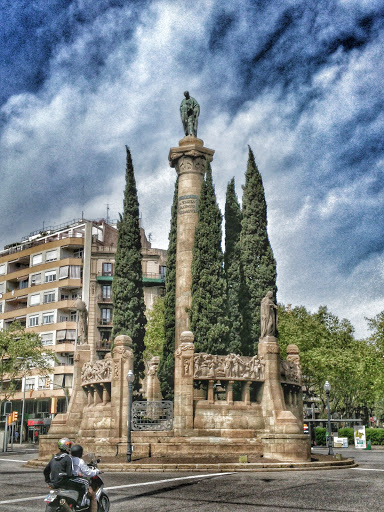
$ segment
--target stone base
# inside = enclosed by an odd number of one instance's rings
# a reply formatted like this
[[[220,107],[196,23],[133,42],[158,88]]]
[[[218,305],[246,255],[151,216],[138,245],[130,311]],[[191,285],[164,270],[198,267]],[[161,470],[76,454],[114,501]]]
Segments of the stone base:
[[[263,453],[265,458],[276,459],[283,461],[300,462],[311,461],[311,454],[310,439],[308,435],[304,434],[271,434],[263,434],[261,437],[262,447]]]

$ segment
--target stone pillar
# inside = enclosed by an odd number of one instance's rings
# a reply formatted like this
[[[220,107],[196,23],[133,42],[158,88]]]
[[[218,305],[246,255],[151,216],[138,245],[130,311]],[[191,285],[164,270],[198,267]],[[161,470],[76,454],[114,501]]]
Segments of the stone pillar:
[[[174,429],[175,435],[187,435],[193,428],[193,400],[194,390],[193,386],[194,364],[194,337],[192,332],[186,331],[181,334],[181,338],[179,346],[175,353],[175,381],[174,404]]]
[[[208,382],[208,403],[210,404],[214,404],[214,380],[211,380],[211,378]]]
[[[119,335],[114,339],[113,358],[113,364],[111,382],[111,437],[118,439],[127,436],[128,402],[128,384],[126,378],[129,369],[133,371],[133,360],[132,341],[130,337],[125,335]]]
[[[192,278],[191,274],[192,254],[196,226],[198,219],[198,204],[206,166],[206,161],[212,161],[214,151],[204,147],[202,140],[192,136],[188,136],[179,141],[179,147],[171,148],[169,155],[170,166],[176,168],[178,176],[178,197],[177,230],[176,269],[176,312],[175,330],[176,350],[180,344],[181,333],[190,329],[188,311],[191,307],[191,288]]]
[[[310,460],[310,444],[308,438],[303,432],[303,420],[298,418],[290,411],[286,409],[283,390],[281,385],[280,372],[280,348],[276,337],[271,336],[267,336],[259,340],[258,355],[263,357],[265,365],[264,373],[265,377],[263,389],[262,406],[265,428],[265,433],[261,437],[263,443],[264,457],[292,461],[305,461]]]

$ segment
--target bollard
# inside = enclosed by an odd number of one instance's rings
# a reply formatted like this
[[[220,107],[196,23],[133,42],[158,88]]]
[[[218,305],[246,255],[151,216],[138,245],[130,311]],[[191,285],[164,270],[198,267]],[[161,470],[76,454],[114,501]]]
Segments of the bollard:
[[[370,438],[367,442],[366,450],[370,450],[372,449],[371,446],[371,441]]]

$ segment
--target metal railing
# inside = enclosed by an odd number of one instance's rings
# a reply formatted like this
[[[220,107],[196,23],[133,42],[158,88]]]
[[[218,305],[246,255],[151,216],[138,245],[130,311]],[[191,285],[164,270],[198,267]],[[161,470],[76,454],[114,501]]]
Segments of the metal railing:
[[[131,428],[135,431],[165,431],[172,430],[173,426],[173,401],[135,401],[132,405],[132,421]]]

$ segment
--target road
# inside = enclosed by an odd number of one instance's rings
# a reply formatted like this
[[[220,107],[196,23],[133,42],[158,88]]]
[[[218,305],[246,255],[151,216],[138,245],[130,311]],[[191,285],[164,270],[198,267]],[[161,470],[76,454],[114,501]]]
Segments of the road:
[[[104,473],[104,479],[111,501],[111,512],[126,512],[130,511],[163,512],[238,512],[257,511],[264,512],[281,511],[288,512],[295,511],[332,512],[336,511],[351,512],[368,512],[384,510],[384,450],[360,451],[352,449],[339,450],[343,455],[353,456],[359,464],[358,468],[344,470],[243,473],[216,474],[200,473]],[[41,470],[25,468],[23,462],[36,457],[36,448],[19,448],[6,454],[0,453],[0,512],[37,511],[45,511],[43,498],[47,491]],[[322,449],[316,450],[324,454]]]

